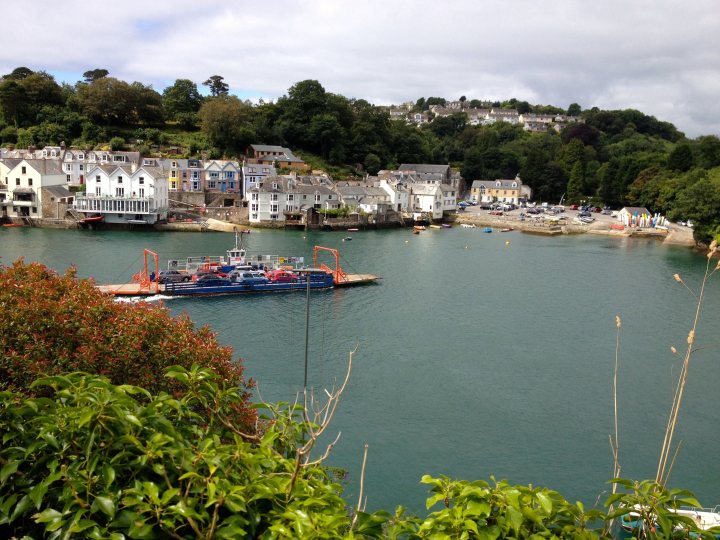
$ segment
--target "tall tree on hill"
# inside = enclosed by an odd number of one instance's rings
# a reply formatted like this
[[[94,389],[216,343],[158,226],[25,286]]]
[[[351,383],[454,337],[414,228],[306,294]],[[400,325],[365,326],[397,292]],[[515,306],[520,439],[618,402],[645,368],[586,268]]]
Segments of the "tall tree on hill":
[[[203,99],[195,83],[188,79],[177,79],[174,84],[166,88],[163,92],[163,105],[167,113],[170,118],[177,119],[179,114],[190,113],[195,113],[200,109]]]
[[[251,144],[255,141],[256,134],[253,124],[253,110],[250,104],[241,101],[235,96],[222,96],[205,100],[198,113],[201,121],[201,129],[212,145],[226,154],[238,156]]]
[[[692,150],[688,144],[681,144],[675,147],[668,157],[668,167],[672,170],[680,172],[685,172],[689,170],[693,167],[694,161]]]
[[[206,80],[202,84],[209,87],[212,96],[215,97],[228,95],[229,89],[229,85],[224,82],[224,77],[217,75],[213,75]]]
[[[89,70],[83,73],[84,82],[88,84],[100,79],[109,75],[109,71],[106,69],[97,68],[95,69]]]
[[[7,80],[12,80],[19,81],[24,79],[35,72],[25,66],[15,68],[11,73],[2,76],[2,79]]]

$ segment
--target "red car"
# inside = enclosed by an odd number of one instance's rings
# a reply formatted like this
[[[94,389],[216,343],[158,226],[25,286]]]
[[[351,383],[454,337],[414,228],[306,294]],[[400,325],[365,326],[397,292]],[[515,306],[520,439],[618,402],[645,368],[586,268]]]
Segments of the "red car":
[[[489,215],[495,215],[499,216],[503,215],[503,211],[499,210],[493,210],[489,212]]]
[[[268,276],[271,281],[280,282],[294,282],[298,280],[298,276],[294,273],[286,270],[275,270],[268,273]]]

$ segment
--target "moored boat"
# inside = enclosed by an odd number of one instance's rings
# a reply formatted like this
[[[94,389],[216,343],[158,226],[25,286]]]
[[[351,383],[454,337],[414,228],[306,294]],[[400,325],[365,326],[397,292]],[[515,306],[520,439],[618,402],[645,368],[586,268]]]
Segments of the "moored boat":
[[[492,233],[493,231],[492,227],[485,227],[483,230],[484,233]]]
[[[461,226],[463,228],[476,228],[476,226],[477,225],[473,224],[462,223]]]

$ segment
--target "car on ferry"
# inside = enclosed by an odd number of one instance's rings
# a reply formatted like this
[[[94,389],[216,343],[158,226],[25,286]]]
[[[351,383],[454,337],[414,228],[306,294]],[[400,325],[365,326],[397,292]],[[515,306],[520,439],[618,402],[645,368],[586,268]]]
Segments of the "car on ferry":
[[[191,276],[189,274],[175,270],[167,270],[165,271],[161,271],[158,276],[157,282],[161,284],[173,283],[188,282],[191,280]]]
[[[266,283],[270,282],[264,271],[254,270],[235,270],[228,275],[228,279],[234,282],[241,283],[247,283],[251,284]]]
[[[298,281],[298,275],[288,270],[279,269],[269,272],[268,276],[271,281],[276,282],[294,282]]]
[[[227,278],[219,276],[218,274],[205,274],[200,276],[199,276],[195,282],[195,285],[200,286],[207,286],[209,287],[231,285],[231,280]]]

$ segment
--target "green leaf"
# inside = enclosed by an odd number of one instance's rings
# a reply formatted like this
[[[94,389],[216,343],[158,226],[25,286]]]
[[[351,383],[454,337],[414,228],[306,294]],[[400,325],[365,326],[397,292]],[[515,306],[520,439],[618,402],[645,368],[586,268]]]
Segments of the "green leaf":
[[[115,515],[116,509],[114,501],[107,497],[99,496],[94,499],[91,509],[91,512],[96,512],[98,509],[103,513],[113,519]]]
[[[0,483],[4,483],[10,475],[14,474],[17,470],[21,462],[17,460],[12,460],[5,465],[0,472]]]
[[[62,518],[62,513],[52,508],[49,508],[33,516],[36,522],[40,523],[44,523],[51,522],[58,519]]]
[[[47,491],[49,484],[45,481],[43,481],[30,490],[29,495],[36,508],[39,509],[43,498]]]
[[[550,514],[553,506],[552,501],[546,494],[542,492],[538,492],[537,497],[541,507],[546,514]]]

